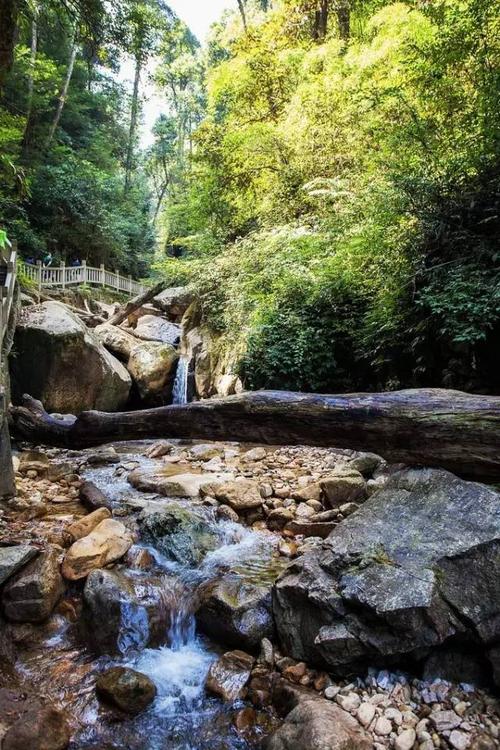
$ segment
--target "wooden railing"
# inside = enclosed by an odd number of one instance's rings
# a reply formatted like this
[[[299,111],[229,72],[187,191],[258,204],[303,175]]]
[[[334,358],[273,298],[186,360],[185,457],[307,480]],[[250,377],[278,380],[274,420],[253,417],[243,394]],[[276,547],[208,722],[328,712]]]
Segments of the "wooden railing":
[[[2,365],[2,354],[4,339],[8,326],[14,294],[16,279],[16,267],[17,249],[14,242],[11,249],[2,251],[0,249],[0,370]]]
[[[136,295],[146,291],[147,287],[129,277],[124,277],[117,271],[113,272],[108,270],[102,264],[99,268],[88,266],[84,260],[81,265],[67,267],[62,262],[60,266],[43,266],[40,261],[35,265],[22,262],[21,266],[24,274],[37,285],[38,289],[49,287],[59,287],[63,288],[87,284],[110,288],[127,294]]]

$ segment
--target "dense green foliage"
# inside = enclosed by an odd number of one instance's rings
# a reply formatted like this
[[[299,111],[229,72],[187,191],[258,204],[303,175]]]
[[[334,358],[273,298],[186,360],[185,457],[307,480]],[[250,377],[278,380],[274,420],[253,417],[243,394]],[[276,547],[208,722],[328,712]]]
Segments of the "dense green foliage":
[[[136,159],[138,138],[137,129],[131,127],[131,98],[118,75],[119,66],[127,54],[134,55],[140,45],[143,60],[153,53],[155,39],[168,30],[171,16],[158,0],[124,0],[109,7],[98,0],[84,0],[67,5],[57,0],[42,3],[32,0],[16,5],[21,9],[12,69],[6,77],[0,108],[0,222],[18,242],[22,255],[38,260],[50,252],[55,261],[81,259],[95,265],[101,263],[141,276],[148,272],[155,241],[151,212],[151,192],[141,159]],[[127,165],[131,177],[124,187]]]
[[[181,262],[167,262],[168,273],[191,279],[201,297],[205,322],[222,333],[225,346],[242,353],[240,366],[250,387],[272,386],[324,390],[421,384],[500,389],[500,381],[493,355],[500,341],[500,9],[486,0],[331,3],[326,30],[318,20],[315,2],[282,0],[266,11],[251,2],[244,3],[246,33],[236,12],[215,27],[207,54],[207,110],[195,134],[195,149],[186,166],[182,192],[166,205],[164,220],[169,240],[190,249]],[[344,17],[333,12],[344,6]]]

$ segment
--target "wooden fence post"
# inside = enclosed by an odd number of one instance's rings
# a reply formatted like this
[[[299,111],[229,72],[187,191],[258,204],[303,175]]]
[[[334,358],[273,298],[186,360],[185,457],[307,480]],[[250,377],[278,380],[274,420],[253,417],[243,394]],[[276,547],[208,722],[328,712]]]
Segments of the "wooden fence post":
[[[42,262],[39,260],[37,260],[36,263],[38,271],[38,287],[39,295],[41,295],[42,285]]]
[[[87,266],[87,261],[85,260],[83,260],[81,265],[82,271],[82,283],[85,284],[87,283],[87,269],[86,264]]]
[[[115,269],[116,279],[116,288],[119,292],[120,290],[120,277],[119,270]]]
[[[65,289],[66,285],[66,271],[65,262],[61,260],[60,265],[62,280],[62,288]]]
[[[100,264],[101,286],[105,287],[105,268],[104,264]]]

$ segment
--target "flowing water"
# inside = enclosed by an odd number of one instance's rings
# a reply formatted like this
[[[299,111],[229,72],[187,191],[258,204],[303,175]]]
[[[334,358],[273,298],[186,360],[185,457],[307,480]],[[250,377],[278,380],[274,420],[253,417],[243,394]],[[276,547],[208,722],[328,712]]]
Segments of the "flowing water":
[[[188,382],[189,360],[185,356],[181,356],[178,361],[172,393],[172,404],[177,404],[179,405],[186,404],[188,400]]]
[[[225,650],[197,633],[194,615],[196,592],[201,582],[213,580],[223,569],[252,582],[273,581],[283,566],[276,554],[277,538],[266,532],[257,532],[230,521],[216,521],[211,508],[199,507],[210,518],[220,543],[217,548],[208,553],[196,569],[168,560],[157,550],[140,542],[139,546],[146,547],[154,559],[156,581],[164,581],[162,593],[170,612],[170,623],[165,645],[140,651],[128,651],[118,658],[97,657],[84,648],[76,623],[72,625],[66,617],[56,616],[47,628],[43,641],[26,650],[23,667],[27,675],[63,705],[79,725],[70,750],[112,750],[252,750],[260,746],[263,736],[272,727],[272,718],[266,712],[258,712],[258,723],[245,735],[238,734],[233,724],[235,714],[244,704],[225,705],[205,693],[204,684],[211,663]],[[157,686],[157,699],[147,711],[135,718],[117,721],[116,716],[100,706],[95,696],[95,675],[104,668],[116,664],[131,666],[148,675]],[[87,469],[84,477],[94,482],[117,504],[147,498],[145,494],[133,489],[114,466]],[[141,455],[147,443],[119,447],[125,465],[153,463]],[[141,632],[140,612],[130,612],[121,618],[124,632]],[[141,585],[147,586],[152,571],[127,571]],[[132,641],[125,638],[124,642],[128,647]],[[65,606],[72,607],[71,597]]]

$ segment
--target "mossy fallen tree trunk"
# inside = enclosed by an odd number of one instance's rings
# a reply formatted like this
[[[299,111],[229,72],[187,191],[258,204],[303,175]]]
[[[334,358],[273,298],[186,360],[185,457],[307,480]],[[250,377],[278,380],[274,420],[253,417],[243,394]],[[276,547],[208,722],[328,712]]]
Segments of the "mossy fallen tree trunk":
[[[64,421],[50,417],[39,402],[26,395],[23,406],[12,408],[12,418],[16,434],[31,441],[70,448],[90,447],[112,441],[152,438],[183,438],[256,442],[268,444],[303,444],[335,447],[377,452],[389,461],[446,468],[458,474],[493,481],[500,481],[500,397],[481,396],[440,389],[416,389],[389,393],[334,395],[307,394],[275,391],[250,392],[226,398],[124,413],[83,412],[76,420]]]

